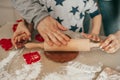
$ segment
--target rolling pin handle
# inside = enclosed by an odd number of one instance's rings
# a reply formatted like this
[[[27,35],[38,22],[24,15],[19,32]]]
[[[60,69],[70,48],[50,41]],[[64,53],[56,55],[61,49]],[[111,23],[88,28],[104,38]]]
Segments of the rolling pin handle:
[[[100,45],[100,43],[98,43],[90,42],[90,48],[99,47]]]
[[[24,45],[24,46],[29,49],[35,48],[39,48],[44,49],[44,43],[33,43],[31,42]]]

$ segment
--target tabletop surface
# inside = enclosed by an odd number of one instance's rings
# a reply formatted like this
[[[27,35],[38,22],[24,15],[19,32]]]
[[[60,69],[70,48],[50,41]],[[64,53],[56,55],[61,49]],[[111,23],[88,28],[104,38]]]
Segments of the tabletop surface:
[[[26,49],[24,48],[21,53],[20,51],[17,55],[17,52],[14,57],[11,60],[11,62],[9,62],[9,65],[4,66],[4,68],[7,72],[8,70],[8,73],[12,73],[17,70],[22,68],[23,64],[26,64],[25,60],[24,62],[23,54],[28,52],[37,51],[40,53],[41,57],[40,64],[41,62],[42,66],[41,73],[38,75],[41,75],[37,77],[37,80],[42,80],[40,79],[41,77],[42,76],[47,73],[54,72],[56,72],[60,70],[60,67],[65,65],[68,63],[57,63],[52,61],[48,59],[44,56],[44,51],[40,49]],[[102,49],[96,48],[88,52],[89,51],[85,52],[79,52],[79,54],[76,59],[75,59],[71,61],[75,61],[85,64],[92,65],[96,64],[101,63],[105,66],[108,66],[115,69],[119,67],[120,67],[120,60],[119,62],[120,56],[120,50],[119,50],[114,54],[109,54],[102,51],[100,50]],[[11,23],[9,23],[5,25],[0,28],[0,39],[5,38],[11,38],[12,34],[13,34],[12,30],[12,26],[13,24]],[[4,51],[0,46],[0,62],[2,61],[10,55],[10,53],[9,55],[10,51]],[[77,33],[70,33],[70,35],[77,35],[78,38],[79,34]]]

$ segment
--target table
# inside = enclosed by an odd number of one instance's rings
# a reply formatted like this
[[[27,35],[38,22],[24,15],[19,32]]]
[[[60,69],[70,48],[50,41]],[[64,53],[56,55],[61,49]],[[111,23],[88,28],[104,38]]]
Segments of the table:
[[[96,48],[92,49],[92,50],[88,52],[89,51],[85,52],[80,52],[76,59],[75,59],[71,61],[76,61],[86,64],[91,65],[101,63],[105,66],[108,66],[115,69],[118,68],[116,69],[120,70],[119,67],[120,69],[120,60],[119,62],[120,54],[120,50],[119,50],[114,54],[109,54],[102,51],[100,50],[102,49]],[[7,66],[5,66],[5,69],[10,73],[11,73],[18,69],[21,69],[23,64],[26,64],[23,57],[23,54],[28,52],[35,51],[39,51],[41,56],[41,58],[40,63],[42,64],[42,68],[41,72],[38,77],[37,80],[41,80],[41,76],[42,76],[47,73],[52,72],[59,71],[61,66],[63,66],[67,64],[68,63],[57,63],[52,61],[48,59],[44,56],[44,51],[40,49],[25,49],[20,53],[15,55],[15,57],[13,57],[11,63]],[[12,34],[13,34],[12,29],[12,27],[13,23],[9,23],[5,25],[0,28],[0,39],[3,38],[11,38]],[[1,61],[9,55],[9,50],[8,52],[3,50],[0,46],[0,61]],[[78,33],[74,33],[75,34],[76,34],[78,38],[80,35]],[[72,34],[73,35],[73,32]]]

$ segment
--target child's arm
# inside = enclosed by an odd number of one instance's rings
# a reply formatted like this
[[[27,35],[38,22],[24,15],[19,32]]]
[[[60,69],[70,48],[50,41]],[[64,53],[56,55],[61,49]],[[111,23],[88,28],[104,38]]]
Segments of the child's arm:
[[[100,14],[96,16],[92,19],[92,29],[89,36],[87,37],[94,41],[100,41],[99,35],[101,26],[101,14]]]
[[[83,36],[86,38],[88,38],[94,41],[100,41],[99,35],[101,26],[101,14],[100,14],[96,16],[92,19],[92,29],[90,33],[88,34],[83,33]]]
[[[91,34],[99,35],[101,26],[101,14],[100,14],[96,16],[92,19],[92,27]]]
[[[90,33],[88,34],[83,33],[83,36],[90,39],[94,41],[100,41],[99,35],[100,31],[101,23],[101,15],[97,5],[97,3],[96,3],[92,0],[88,0],[90,1],[86,4],[90,5],[85,7],[88,8],[87,11],[88,14],[89,12],[91,19],[92,17],[92,29]]]

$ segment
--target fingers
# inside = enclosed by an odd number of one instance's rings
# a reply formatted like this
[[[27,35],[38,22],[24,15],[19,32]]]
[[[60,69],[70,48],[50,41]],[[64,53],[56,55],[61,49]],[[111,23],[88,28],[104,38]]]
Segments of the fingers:
[[[105,52],[110,53],[114,53],[120,48],[118,47],[112,47],[110,48]]]
[[[16,47],[14,48],[19,48],[23,47],[25,43],[29,40],[26,34],[24,33],[22,34],[16,35],[16,36],[12,38],[13,47],[14,46]]]
[[[18,47],[18,48],[22,46],[23,46],[24,43],[30,39],[31,39],[30,36],[31,38],[31,34],[27,27],[24,23],[25,22],[21,22],[20,24],[19,22],[17,29],[14,33],[12,39],[13,46]]]
[[[109,36],[108,37],[105,41],[104,40],[100,47],[103,48],[107,46],[114,40],[112,36],[111,35]]]
[[[116,46],[116,44],[113,40],[112,42],[111,42],[106,46],[102,48],[106,51],[107,51],[112,48]]]
[[[17,46],[16,48],[17,44],[16,46],[14,39],[13,38],[13,36],[11,40],[13,45],[17,50]]]
[[[70,39],[68,36],[63,33],[59,31],[58,30],[56,34],[60,35],[65,41],[69,41]]]
[[[55,44],[59,46],[62,44],[59,42],[54,34],[55,33],[48,32],[50,33],[47,33],[48,36],[51,41]]]
[[[19,34],[20,36],[20,32],[14,32],[12,39],[12,43],[14,47],[15,45],[15,48],[17,48],[16,41],[17,43],[17,38],[16,38]]]
[[[41,35],[49,45],[53,45],[54,44],[58,46],[65,45],[66,45],[69,40],[70,40],[69,37],[59,31],[55,32],[57,33],[53,32],[47,31],[47,33],[44,33],[44,31]]]
[[[20,42],[21,40],[25,40],[26,38],[25,39],[26,35],[24,34],[21,35],[17,37],[15,38],[17,38],[17,42]]]
[[[94,34],[91,34],[87,37],[90,39],[94,41],[100,41],[100,40],[99,36]]]
[[[48,34],[46,34],[42,32],[41,35],[44,39],[47,44],[51,46],[53,45],[53,43],[47,35]]]
[[[37,28],[38,30],[38,31],[44,39],[45,41],[46,42],[50,45],[54,44],[58,46],[62,45],[66,45],[69,40],[70,40],[69,37],[62,33],[61,30],[67,30],[67,29],[57,22],[57,21],[50,17],[47,17],[47,18],[40,22]]]
[[[120,47],[119,42],[115,36],[113,35],[112,35],[108,36],[108,38],[101,44],[100,48],[101,48],[108,53],[113,53],[117,51]]]
[[[61,44],[66,45],[67,45],[67,43],[70,39],[70,38],[61,32],[60,31],[56,31],[58,32],[52,34],[56,37],[57,41],[59,41]]]
[[[90,34],[82,33],[82,37],[83,35],[84,37],[94,41],[100,41],[100,40],[99,36],[94,34]]]
[[[96,39],[96,41],[101,41],[100,37],[97,36]]]
[[[63,27],[61,24],[56,21],[58,29],[63,30],[67,30],[67,28]]]
[[[66,45],[69,40],[70,40],[68,36],[67,36],[58,29],[55,30],[57,31],[53,31],[49,29],[47,29],[47,33],[46,33],[51,41],[58,46],[62,45]]]
[[[13,35],[14,40],[15,38],[16,37],[24,33],[23,31],[15,31]]]

